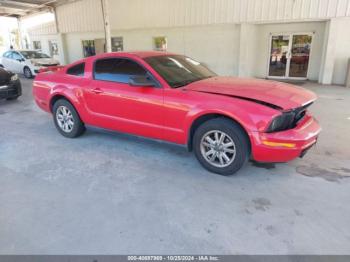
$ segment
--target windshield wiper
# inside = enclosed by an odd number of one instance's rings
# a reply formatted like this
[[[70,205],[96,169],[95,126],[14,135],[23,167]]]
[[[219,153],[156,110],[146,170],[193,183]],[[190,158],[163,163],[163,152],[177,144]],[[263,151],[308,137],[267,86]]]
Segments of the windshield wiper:
[[[172,87],[175,88],[182,87],[186,85],[191,84],[191,83],[199,81],[213,77],[214,76],[210,76],[206,77],[195,79],[188,80],[174,84]]]
[[[172,86],[174,88],[182,87],[191,83],[192,83],[199,80],[187,80],[182,82],[177,83]]]

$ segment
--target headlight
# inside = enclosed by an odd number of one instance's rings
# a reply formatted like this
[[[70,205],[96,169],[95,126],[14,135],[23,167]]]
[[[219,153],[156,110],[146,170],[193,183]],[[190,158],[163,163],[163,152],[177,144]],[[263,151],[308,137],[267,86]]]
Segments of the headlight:
[[[266,131],[267,132],[276,132],[286,130],[292,128],[293,128],[294,121],[295,117],[295,113],[291,111],[292,112],[285,112],[278,116],[273,119],[273,120]]]
[[[13,74],[15,75],[11,76],[11,81],[15,81],[18,80],[18,75],[17,74]]]

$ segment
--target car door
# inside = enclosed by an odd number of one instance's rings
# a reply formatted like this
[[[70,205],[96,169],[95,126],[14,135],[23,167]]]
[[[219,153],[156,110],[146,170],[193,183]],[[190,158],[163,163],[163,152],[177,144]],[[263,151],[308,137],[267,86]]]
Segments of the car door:
[[[9,52],[4,53],[2,58],[2,62],[1,60],[3,66],[8,70],[13,71],[12,54],[14,52],[10,51],[7,51]]]
[[[161,139],[163,130],[163,116],[164,112],[163,105],[163,88],[159,86],[151,74],[140,64],[132,59],[112,57],[113,58],[102,58],[95,61],[93,68],[93,78],[88,87],[84,88],[84,92],[86,107],[90,114],[94,116],[94,123],[100,126],[143,136]],[[155,86],[133,86],[129,84],[130,76],[144,76],[154,80]]]
[[[19,53],[15,51],[13,51],[12,54],[12,58],[11,65],[13,69],[12,70],[13,72],[18,73],[23,73],[23,69],[25,65],[24,59],[22,55]]]

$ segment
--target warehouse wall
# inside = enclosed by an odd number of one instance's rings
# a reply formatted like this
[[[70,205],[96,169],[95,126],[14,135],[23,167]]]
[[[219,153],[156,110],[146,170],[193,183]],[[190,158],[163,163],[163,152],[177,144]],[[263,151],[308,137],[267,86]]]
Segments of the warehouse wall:
[[[116,30],[112,31],[112,36],[119,36],[123,37],[124,51],[143,50],[153,50],[153,37],[160,36],[167,36],[168,51],[187,55],[206,63],[210,68],[218,73],[226,75],[237,75],[237,63],[239,48],[239,27],[235,25],[221,25],[219,26],[200,26],[184,28],[158,29],[121,30]],[[103,32],[88,32],[84,33],[69,33],[65,34],[65,45],[70,47],[66,49],[68,62],[72,62],[83,57],[82,44],[82,40],[92,40],[105,37]]]
[[[186,26],[215,24],[230,23],[256,23],[279,22],[323,19],[346,16],[350,16],[350,0],[248,0],[146,0],[114,0],[109,2],[110,8],[115,15],[111,16],[110,20],[112,28],[117,29],[148,28]]]
[[[239,27],[236,25],[218,25],[216,26],[200,26],[176,28],[127,30],[120,30],[111,32],[113,36],[122,36],[124,41],[124,50],[153,50],[153,37],[159,36],[163,36],[167,37],[167,51],[187,55],[207,64],[210,68],[218,73],[226,75],[237,75],[237,63],[239,48]]]
[[[334,38],[329,40],[335,44],[334,49],[334,65],[332,79],[332,83],[343,85],[345,84],[347,71],[348,61],[350,58],[350,18],[344,19],[337,19],[337,21],[333,21],[336,23],[335,30],[336,30]]]
[[[103,21],[101,5],[101,0],[81,0],[83,1],[78,1],[59,6],[56,9],[56,14],[59,30],[61,33],[82,32],[96,32],[104,30],[103,25]],[[110,11],[115,12],[115,9]],[[111,2],[115,0],[110,0]]]
[[[126,0],[109,0],[109,11],[114,15],[110,15],[110,20],[111,28],[115,30],[149,28],[158,28],[203,25],[231,23],[247,23],[291,22],[293,21],[326,19],[338,17],[350,16],[350,0],[234,0]],[[101,4],[100,0],[83,0],[70,3],[60,6],[56,9],[60,31],[63,33],[74,32],[91,32],[103,30],[103,22]]]

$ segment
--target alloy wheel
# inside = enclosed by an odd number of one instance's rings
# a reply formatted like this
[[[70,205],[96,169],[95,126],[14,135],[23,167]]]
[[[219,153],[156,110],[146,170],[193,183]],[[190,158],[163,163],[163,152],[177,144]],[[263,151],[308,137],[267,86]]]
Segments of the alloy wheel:
[[[69,133],[73,130],[74,124],[74,119],[71,111],[65,106],[59,106],[56,112],[56,118],[58,125],[63,132]]]
[[[229,135],[224,132],[217,130],[211,130],[203,135],[200,145],[200,150],[203,157],[208,163],[216,167],[220,167],[221,168],[229,166],[234,160],[236,156],[236,148],[235,144],[233,140]]]

